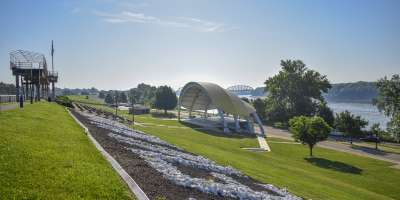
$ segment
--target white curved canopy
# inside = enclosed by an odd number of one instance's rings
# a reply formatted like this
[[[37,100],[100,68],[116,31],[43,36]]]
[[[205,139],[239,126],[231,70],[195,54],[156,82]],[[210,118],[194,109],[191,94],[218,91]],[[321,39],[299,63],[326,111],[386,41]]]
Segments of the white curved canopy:
[[[236,95],[215,84],[206,82],[190,82],[185,85],[181,91],[179,99],[179,106],[182,106],[190,110],[204,110],[219,109],[225,112],[233,115],[237,115],[243,118],[249,118],[250,114],[257,111],[249,104],[241,99]]]

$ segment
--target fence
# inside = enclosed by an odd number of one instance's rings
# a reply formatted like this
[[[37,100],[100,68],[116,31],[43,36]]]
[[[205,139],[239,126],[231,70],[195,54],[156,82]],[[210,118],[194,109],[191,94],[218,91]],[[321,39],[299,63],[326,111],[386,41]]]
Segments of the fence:
[[[6,103],[15,102],[17,101],[16,96],[17,95],[0,95],[0,103]]]

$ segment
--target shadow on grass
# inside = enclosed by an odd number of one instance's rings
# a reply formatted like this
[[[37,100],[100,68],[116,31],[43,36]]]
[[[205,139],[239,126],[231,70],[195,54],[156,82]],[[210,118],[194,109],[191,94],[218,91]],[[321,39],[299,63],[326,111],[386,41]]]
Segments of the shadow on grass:
[[[231,138],[256,138],[256,136],[255,134],[243,133],[232,133],[234,132],[228,133],[223,133],[223,131],[216,131],[204,128],[203,130],[201,126],[197,126],[183,121],[180,121],[179,123],[186,127],[193,128],[200,132],[214,136],[220,137]]]
[[[348,173],[356,174],[360,174],[362,173],[362,169],[356,167],[342,162],[336,161],[332,161],[327,159],[321,158],[311,157],[313,158],[304,158],[306,161],[312,164],[322,168],[330,169],[341,172]]]
[[[177,118],[176,114],[172,113],[166,113],[166,114],[162,112],[163,113],[159,112],[152,112],[150,113],[152,117],[157,118]]]

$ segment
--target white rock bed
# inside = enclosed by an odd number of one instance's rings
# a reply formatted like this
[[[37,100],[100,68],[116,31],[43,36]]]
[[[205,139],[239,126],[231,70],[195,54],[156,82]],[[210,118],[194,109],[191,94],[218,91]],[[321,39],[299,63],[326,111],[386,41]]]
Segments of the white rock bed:
[[[200,191],[225,197],[229,197],[237,199],[262,200],[266,199],[299,200],[300,198],[291,194],[285,189],[280,189],[270,184],[256,184],[268,190],[273,191],[274,195],[265,191],[256,191],[245,185],[240,183],[229,175],[233,175],[246,178],[241,172],[229,166],[225,167],[217,164],[215,162],[204,157],[183,152],[183,150],[160,139],[131,129],[121,123],[84,112],[79,112],[88,118],[90,122],[100,128],[112,131],[107,135],[126,145],[128,149],[146,161],[152,167],[159,172],[163,174],[163,176],[177,185],[196,189]],[[210,172],[210,175],[222,181],[216,182],[202,178],[192,177],[181,172],[175,165],[180,165],[192,168],[193,170],[200,169]]]

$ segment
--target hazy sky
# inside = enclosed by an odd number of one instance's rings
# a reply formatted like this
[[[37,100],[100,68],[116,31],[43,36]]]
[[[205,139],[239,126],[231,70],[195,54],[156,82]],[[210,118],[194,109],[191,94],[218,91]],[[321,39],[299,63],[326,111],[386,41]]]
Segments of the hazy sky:
[[[179,88],[189,81],[207,81],[216,83],[225,87],[236,84],[247,84],[251,86],[261,86],[266,79],[278,72],[280,59],[301,59],[311,68],[327,75],[331,82],[373,81],[383,76],[400,72],[400,1],[396,0],[324,1],[309,0],[277,1],[229,0],[225,1],[211,0],[152,1],[116,0],[71,1],[55,0],[42,1],[36,0],[2,0],[0,4],[0,81],[10,82],[14,81],[9,68],[9,51],[17,49],[23,49],[44,53],[50,62],[50,41],[55,40],[55,66],[60,75],[59,87],[81,88],[94,86],[103,89],[128,89],[142,82],[157,85],[168,85]]]

